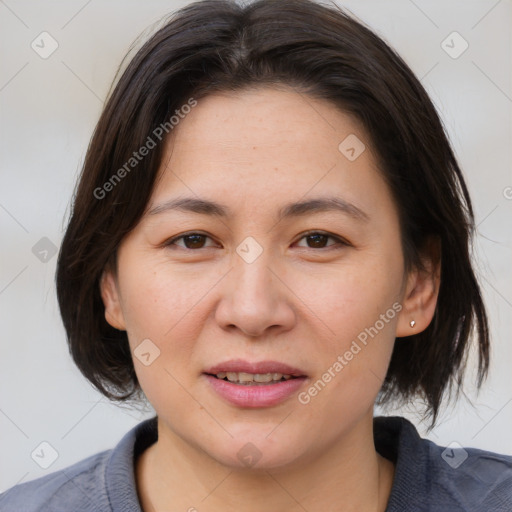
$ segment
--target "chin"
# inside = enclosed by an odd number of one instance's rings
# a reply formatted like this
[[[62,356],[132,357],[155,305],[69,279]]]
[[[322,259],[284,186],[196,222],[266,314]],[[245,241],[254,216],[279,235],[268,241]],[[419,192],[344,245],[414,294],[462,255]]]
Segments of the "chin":
[[[275,432],[268,434],[273,429],[261,428],[245,429],[243,433],[234,433],[230,430],[233,435],[227,442],[217,444],[219,449],[214,452],[209,450],[211,456],[221,464],[234,470],[260,471],[284,468],[297,461],[298,454],[295,447],[303,444],[294,440],[292,436],[284,431],[279,435]]]

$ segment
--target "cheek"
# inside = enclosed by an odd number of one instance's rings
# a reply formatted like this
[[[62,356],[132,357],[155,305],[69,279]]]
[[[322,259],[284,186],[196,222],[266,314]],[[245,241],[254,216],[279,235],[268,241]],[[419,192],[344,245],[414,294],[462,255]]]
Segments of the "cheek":
[[[316,280],[319,285],[310,296],[307,303],[318,318],[318,324],[326,334],[316,344],[315,350],[322,362],[312,383],[315,389],[311,389],[320,407],[332,407],[342,414],[349,410],[358,411],[367,408],[374,400],[386,375],[395,339],[398,314],[400,310],[401,260],[391,250],[388,255],[381,249],[353,258],[340,267],[339,272],[330,272],[330,278]]]
[[[335,269],[331,269],[327,272],[313,276],[306,274],[293,278],[296,285],[294,289],[309,307],[320,323],[325,327],[328,337],[346,341],[355,338],[363,330],[370,327],[400,299],[401,278],[399,260],[396,255],[385,258],[382,254],[374,255],[368,253],[363,255],[355,255]],[[394,318],[396,310],[391,310],[388,317]],[[390,321],[383,330],[389,330]]]
[[[122,293],[124,298],[123,307],[128,332],[141,337],[153,337],[161,343],[167,343],[168,339],[173,337],[173,333],[198,324],[198,322],[191,322],[191,318],[200,307],[201,299],[209,288],[213,286],[214,280],[208,278],[207,274],[197,271],[192,275],[173,267],[167,262],[149,260],[129,263],[125,267],[124,287]]]
[[[137,260],[125,258],[124,275],[122,294],[124,299],[123,304],[127,332],[135,368],[140,383],[150,401],[172,396],[177,400],[183,397],[183,389],[177,384],[189,385],[194,376],[190,366],[198,349],[197,341],[209,313],[208,291],[214,287],[219,278],[210,272],[192,271],[191,267],[182,271],[163,259],[151,258]],[[150,352],[157,354],[153,362],[147,366],[136,357],[147,338],[155,345],[149,344]]]
[[[140,385],[151,404],[161,404],[169,401],[173,403],[173,407],[191,407],[190,398],[183,390],[183,386],[189,386],[187,371],[190,367],[196,341],[200,334],[201,322],[198,318],[198,310],[201,298],[204,294],[204,287],[195,279],[164,266],[161,262],[135,262],[125,267],[124,287],[122,291],[124,299],[123,306],[128,337],[135,369]],[[138,356],[145,353],[151,354],[146,360]],[[130,273],[130,268],[138,270]]]
[[[388,303],[381,307],[384,301],[380,301],[373,294],[369,294],[365,300],[345,301],[346,308],[339,308],[337,315],[331,317],[332,321],[330,326],[336,334],[323,339],[317,346],[317,360],[321,361],[306,393],[301,399],[301,404],[310,400],[316,410],[328,410],[345,422],[349,418],[357,418],[372,406],[385,378],[395,340],[397,313],[396,308],[399,303]],[[336,431],[337,427],[332,424],[332,418],[324,417],[326,431]]]

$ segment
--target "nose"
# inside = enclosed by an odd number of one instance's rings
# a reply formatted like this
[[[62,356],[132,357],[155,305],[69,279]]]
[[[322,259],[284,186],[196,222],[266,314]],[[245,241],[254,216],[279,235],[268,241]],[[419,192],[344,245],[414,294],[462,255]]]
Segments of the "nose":
[[[273,264],[264,252],[254,262],[248,263],[236,255],[234,259],[234,266],[223,281],[222,296],[217,308],[215,316],[218,323],[223,329],[232,330],[238,329],[247,336],[256,337],[265,337],[272,331],[273,336],[281,330],[285,331],[292,328],[297,318],[292,304],[294,296],[282,272],[277,265]]]

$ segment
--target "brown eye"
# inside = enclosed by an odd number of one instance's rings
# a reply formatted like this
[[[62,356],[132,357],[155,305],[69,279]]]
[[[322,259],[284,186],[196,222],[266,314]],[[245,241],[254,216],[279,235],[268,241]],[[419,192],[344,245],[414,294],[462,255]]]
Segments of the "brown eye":
[[[308,232],[299,241],[306,240],[306,246],[303,245],[299,247],[314,249],[326,249],[335,248],[340,246],[345,246],[349,245],[348,243],[336,236],[321,232]],[[193,232],[173,238],[164,243],[163,246],[168,247],[176,246],[186,250],[196,250],[211,247],[213,245],[205,245],[206,241],[212,238],[204,234]],[[328,244],[329,239],[334,240],[334,243]],[[182,243],[177,243],[178,241],[182,241]]]
[[[306,240],[307,246],[300,246],[315,249],[319,249],[330,248],[337,245],[349,245],[338,237],[321,232],[310,232],[303,236],[300,240]],[[336,243],[331,244],[327,245],[329,239],[335,240]]]
[[[315,234],[313,235],[308,235],[306,238],[310,244],[309,246],[313,248],[324,248],[327,242],[330,237],[326,235],[322,234]]]
[[[197,249],[201,249],[205,247],[205,240],[211,238],[206,235],[199,233],[189,233],[172,239],[168,241],[163,245],[168,246],[172,246],[174,245],[186,249],[190,249],[192,250]],[[175,243],[179,240],[183,240],[183,244],[179,244]]]
[[[197,235],[187,235],[183,237],[184,242],[186,247],[190,249],[192,249],[201,248],[203,245],[206,237],[203,235],[199,235],[195,234]]]

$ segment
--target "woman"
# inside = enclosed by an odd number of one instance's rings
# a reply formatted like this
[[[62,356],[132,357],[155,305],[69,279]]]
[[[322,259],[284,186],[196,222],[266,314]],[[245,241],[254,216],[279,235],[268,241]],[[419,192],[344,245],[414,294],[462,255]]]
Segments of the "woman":
[[[463,177],[433,105],[410,69],[379,37],[341,11],[306,0],[279,2],[261,0],[242,7],[230,1],[214,0],[190,4],[181,10],[140,49],[118,81],[103,111],[88,150],[58,262],[56,291],[73,358],[84,375],[107,397],[125,402],[146,396],[158,415],[138,425],[115,447],[48,476],[11,488],[0,500],[0,510],[189,511],[318,511],[469,511],[512,510],[512,457],[480,450],[445,448],[420,438],[413,424],[401,417],[373,417],[374,404],[422,397],[434,425],[443,397],[458,391],[472,340],[478,352],[479,385],[490,366],[487,316],[468,252],[474,228],[472,205]]]

